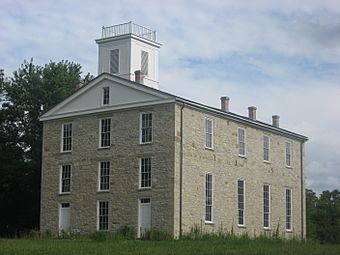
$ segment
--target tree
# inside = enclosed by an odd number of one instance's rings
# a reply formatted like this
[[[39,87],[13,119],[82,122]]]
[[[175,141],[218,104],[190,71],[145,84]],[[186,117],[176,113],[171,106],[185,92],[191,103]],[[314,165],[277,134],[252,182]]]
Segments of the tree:
[[[15,71],[12,78],[5,78],[3,72],[0,72],[0,97],[2,101],[2,106],[0,110],[0,158],[1,162],[0,169],[0,202],[1,206],[0,215],[0,235],[13,235],[20,231],[27,229],[37,228],[39,224],[40,192],[41,155],[42,149],[42,124],[39,120],[43,108],[48,109],[55,105],[74,92],[77,84],[81,79],[81,66],[72,62],[64,61],[57,63],[51,62],[43,67],[34,65],[32,60],[29,62],[25,61],[17,71]],[[84,78],[85,82],[89,81],[93,77],[88,73]]]
[[[307,238],[317,239],[323,243],[340,243],[340,190],[327,191],[323,191],[318,198],[312,190],[306,190],[306,202],[307,234]]]
[[[306,224],[307,238],[315,239],[317,238],[316,231],[316,225],[314,221],[314,219],[316,215],[316,210],[318,199],[315,192],[312,192],[314,191],[310,189],[306,189],[306,209],[307,207],[306,214]]]

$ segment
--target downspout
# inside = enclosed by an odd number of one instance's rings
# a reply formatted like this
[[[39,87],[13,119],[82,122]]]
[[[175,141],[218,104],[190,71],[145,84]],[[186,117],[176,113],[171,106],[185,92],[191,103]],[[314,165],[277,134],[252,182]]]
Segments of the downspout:
[[[301,163],[300,177],[301,195],[301,239],[303,239],[305,238],[304,233],[304,195],[303,197],[304,191],[304,176],[303,169],[304,165],[303,158],[303,146],[304,142],[301,142],[300,145],[300,165]]]
[[[185,106],[185,104],[183,103],[180,110],[180,185],[179,204],[179,237],[181,238],[183,233],[182,224],[182,209],[183,197],[182,199],[183,193],[183,151],[183,110]]]

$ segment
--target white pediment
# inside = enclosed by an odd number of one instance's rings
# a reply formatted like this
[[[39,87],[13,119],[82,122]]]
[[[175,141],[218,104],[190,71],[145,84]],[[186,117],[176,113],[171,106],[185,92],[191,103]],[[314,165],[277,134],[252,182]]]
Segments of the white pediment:
[[[170,101],[175,99],[175,97],[171,95],[152,88],[117,77],[110,74],[105,73],[100,75],[88,84],[41,116],[39,120],[46,120],[66,117],[97,112],[103,112],[111,110],[140,106],[140,105],[155,104]],[[109,105],[102,105],[103,87],[109,87],[110,95]]]

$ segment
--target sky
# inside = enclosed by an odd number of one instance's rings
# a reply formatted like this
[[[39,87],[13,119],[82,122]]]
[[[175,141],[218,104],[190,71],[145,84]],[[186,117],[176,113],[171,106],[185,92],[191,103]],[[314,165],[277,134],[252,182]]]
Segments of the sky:
[[[160,54],[160,89],[177,95],[215,107],[219,107],[221,96],[230,96],[230,110],[235,113],[246,116],[248,106],[257,106],[257,120],[271,123],[271,115],[280,115],[280,127],[308,136],[309,140],[306,145],[307,187],[319,193],[324,190],[340,189],[340,0],[283,0],[279,1],[265,0],[238,1],[232,0],[175,0],[171,1],[149,0],[137,1],[109,0],[84,1],[76,0],[53,1],[45,0],[0,0],[0,69],[5,69],[5,76],[10,76],[26,60],[33,58],[35,64],[43,65],[51,61],[69,60],[81,64],[85,73],[97,74],[97,46],[94,40],[100,38],[102,26],[109,26],[131,21],[157,31],[157,41],[162,43]]]

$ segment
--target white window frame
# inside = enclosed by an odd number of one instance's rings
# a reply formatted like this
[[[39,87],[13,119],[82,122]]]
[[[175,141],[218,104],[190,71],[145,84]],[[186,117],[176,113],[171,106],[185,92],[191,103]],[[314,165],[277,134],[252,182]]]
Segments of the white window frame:
[[[153,141],[153,124],[154,116],[153,112],[141,112],[140,115],[139,119],[141,120],[139,122],[140,144],[151,144]],[[143,142],[143,115],[149,115],[147,114],[151,114],[151,136],[151,141],[149,141]],[[148,127],[146,128],[150,128],[150,127]]]
[[[271,162],[270,161],[270,137],[267,135],[263,135],[263,161],[267,163]],[[265,138],[268,138],[268,147],[265,147]],[[265,158],[266,154],[266,149],[267,151],[268,159]]]
[[[214,149],[214,119],[207,117],[205,117],[204,121],[205,139],[205,148],[208,149],[212,149],[210,150]],[[211,133],[208,132],[207,127],[207,123],[210,122],[211,124]],[[208,137],[211,136],[211,146],[208,146]]]
[[[108,159],[108,161],[100,161],[98,164],[98,191],[102,192],[105,191],[109,191],[110,189],[110,183],[111,167],[111,163]],[[106,189],[102,189],[101,187],[102,181],[101,183],[102,175],[102,169],[101,167],[102,163],[107,163],[109,164],[108,171],[108,188]]]
[[[99,148],[110,148],[112,140],[111,136],[112,132],[112,118],[108,117],[109,118],[103,118],[99,119]],[[102,146],[102,121],[104,120],[108,120],[106,119],[110,119],[110,128],[109,130],[110,134],[109,136],[110,142],[108,146]]]
[[[292,153],[292,143],[289,141],[285,141],[285,164],[287,168],[291,168],[292,166],[292,158],[293,160]],[[287,152],[287,145],[289,145],[289,155]],[[289,156],[289,163],[288,160],[288,154]],[[287,164],[288,163],[290,164]]]
[[[213,218],[214,196],[214,176],[212,172],[205,172],[204,183],[204,205],[205,203],[204,210],[205,210],[204,213],[205,216],[204,217],[205,223],[210,224],[214,223],[213,222]],[[207,176],[210,175],[211,177],[211,205],[207,204]],[[210,206],[211,208],[211,220],[207,220],[207,216],[206,212],[207,210],[207,206]]]
[[[151,189],[152,187],[152,158],[150,157],[144,157],[139,159],[139,189]],[[142,160],[145,159],[149,159],[150,161],[150,174],[149,172],[150,178],[150,186],[142,186]]]
[[[241,127],[239,127],[238,130],[238,155],[241,157],[246,157],[246,129]],[[243,130],[244,134],[244,139],[245,140],[241,141],[240,131]],[[244,145],[244,154],[239,153],[241,152],[241,143],[245,144]]]
[[[266,182],[263,186],[263,218],[263,225],[264,229],[271,229],[271,186],[267,183]],[[268,212],[265,212],[265,196],[264,189],[266,185],[268,188]],[[265,217],[266,213],[268,216],[268,226],[265,226]]]
[[[70,164],[62,164],[64,165],[60,165],[59,182],[59,194],[69,194],[71,193],[72,179],[72,165]],[[69,185],[69,189],[71,190],[67,191],[63,191],[63,170],[64,166],[68,166],[70,167],[69,171],[70,169],[70,176],[69,181],[70,181]]]
[[[71,122],[66,122],[68,123],[63,123],[61,129],[61,146],[60,148],[61,152],[71,152],[73,147],[73,123]],[[70,145],[71,149],[69,150],[64,150],[64,126],[66,125],[71,125],[71,135],[70,137],[71,141]]]
[[[110,226],[109,222],[110,222],[109,220],[110,216],[109,218],[110,213],[109,206],[110,204],[108,200],[98,200],[97,203],[97,230],[100,231],[109,231],[110,227],[108,226]],[[100,203],[102,202],[106,202],[107,204],[107,212],[108,210],[107,217],[107,229],[100,229]]]
[[[285,228],[287,232],[291,232],[293,229],[293,193],[292,188],[290,188],[286,187],[285,190],[285,209]],[[288,208],[287,191],[290,191],[290,215],[288,215]],[[290,218],[289,225],[290,223],[290,228],[287,228],[288,223],[287,218],[290,217],[289,220]]]
[[[102,87],[102,106],[106,106],[110,104],[110,87],[108,86],[104,86],[106,87]],[[107,98],[107,103],[106,100],[106,95],[105,91],[108,90],[107,93],[108,91]]]
[[[237,180],[237,223],[238,227],[245,227],[246,225],[246,187],[245,180],[241,178],[240,178],[238,179]],[[243,183],[243,209],[240,210],[243,210],[243,224],[240,224],[239,221],[239,213],[240,209],[239,204],[239,196],[238,187],[239,181],[242,181]]]

